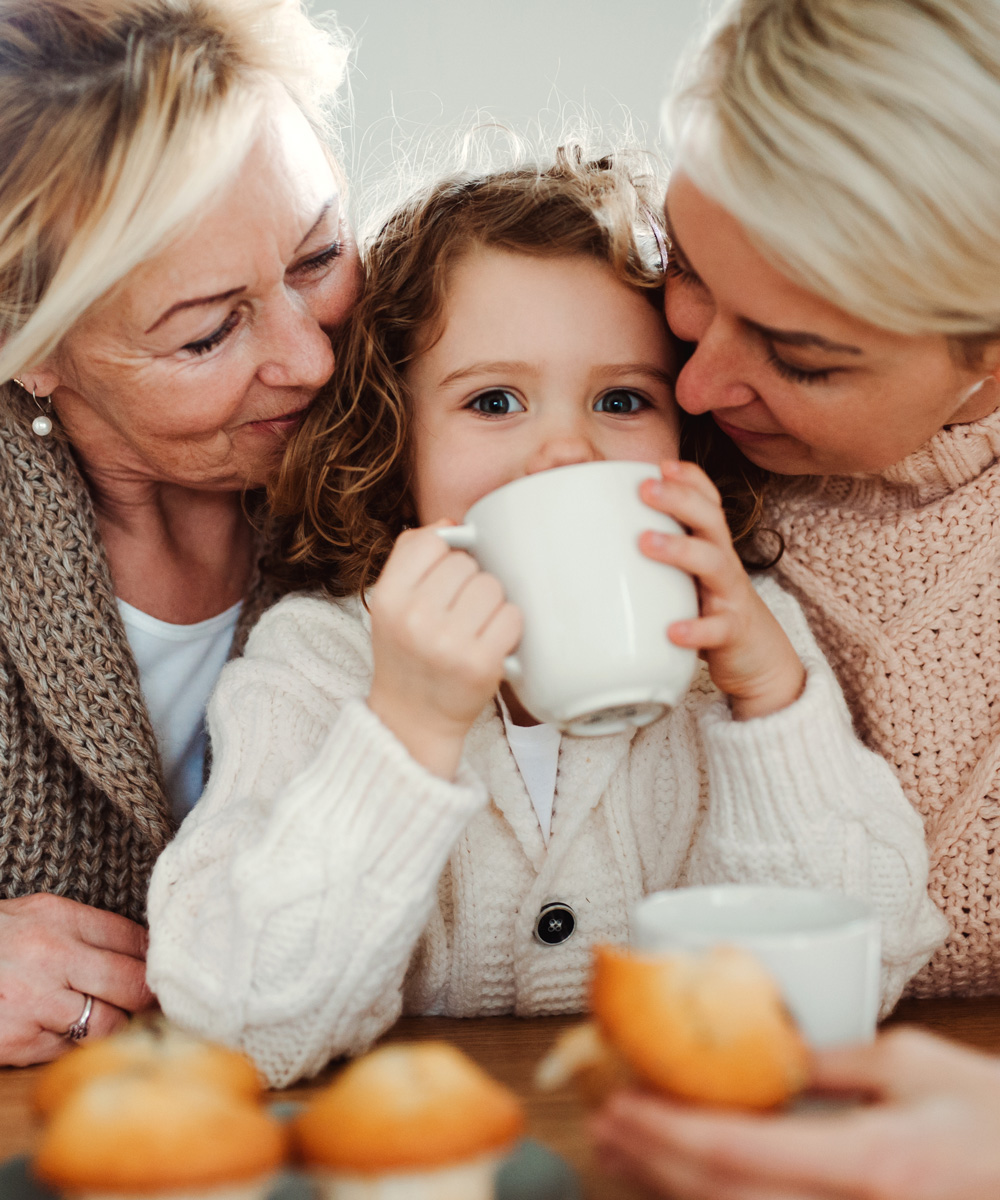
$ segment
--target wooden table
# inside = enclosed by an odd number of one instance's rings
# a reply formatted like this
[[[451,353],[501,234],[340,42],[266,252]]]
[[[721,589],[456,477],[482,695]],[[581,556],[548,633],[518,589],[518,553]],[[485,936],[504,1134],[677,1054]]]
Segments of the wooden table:
[[[588,1200],[625,1200],[633,1194],[600,1176],[591,1162],[583,1129],[581,1108],[571,1093],[537,1094],[531,1082],[535,1065],[562,1030],[577,1022],[580,1018],[544,1018],[540,1019],[494,1018],[455,1020],[436,1018],[410,1018],[402,1020],[387,1036],[388,1041],[429,1038],[452,1041],[463,1049],[489,1072],[518,1092],[527,1107],[530,1134],[562,1155],[579,1172]],[[1000,1054],[1000,997],[968,1000],[903,1001],[890,1023],[911,1022],[941,1033],[973,1046]],[[0,1159],[31,1151],[39,1132],[28,1102],[39,1068],[0,1068]],[[288,1097],[303,1097],[330,1077],[326,1073],[308,1085],[289,1089]]]

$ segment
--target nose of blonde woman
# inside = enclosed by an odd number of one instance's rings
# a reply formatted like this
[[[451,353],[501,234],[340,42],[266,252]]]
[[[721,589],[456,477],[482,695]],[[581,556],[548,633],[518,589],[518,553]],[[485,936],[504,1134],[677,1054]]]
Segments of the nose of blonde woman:
[[[268,357],[258,370],[258,376],[265,386],[319,388],[333,373],[334,357],[329,337],[320,326],[315,315],[301,298],[289,296],[280,309],[271,313],[267,332],[270,336],[267,348]]]

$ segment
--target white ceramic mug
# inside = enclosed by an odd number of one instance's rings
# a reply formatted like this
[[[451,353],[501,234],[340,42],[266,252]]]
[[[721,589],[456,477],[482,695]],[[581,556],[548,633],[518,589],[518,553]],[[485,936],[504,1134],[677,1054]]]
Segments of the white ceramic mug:
[[[488,494],[471,507],[462,526],[438,530],[451,547],[469,550],[484,569],[499,578],[507,596],[523,612],[524,632],[520,645],[506,663],[507,677],[524,706],[538,719],[577,735],[606,734],[649,723],[680,700],[689,686],[698,660],[694,651],[668,642],[665,631],[670,622],[699,615],[695,582],[683,572],[648,559],[638,549],[639,534],[646,529],[677,533],[683,530],[674,520],[647,507],[638,496],[641,481],[660,476],[653,464],[625,461],[601,461],[570,465],[522,477]]]
[[[637,904],[633,917],[633,942],[639,950],[650,951],[705,948],[722,943],[741,946],[754,954],[772,974],[804,1036],[816,1048],[870,1041],[875,1034],[880,998],[880,920],[866,902],[839,893],[797,888],[720,885],[679,889],[652,894]]]

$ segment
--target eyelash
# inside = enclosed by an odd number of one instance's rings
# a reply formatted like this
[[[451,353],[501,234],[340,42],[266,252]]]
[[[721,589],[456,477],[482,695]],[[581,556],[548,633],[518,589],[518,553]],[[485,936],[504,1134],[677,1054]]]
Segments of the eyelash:
[[[239,321],[239,314],[234,310],[219,327],[205,338],[183,345],[182,350],[201,356],[208,353],[220,344],[235,328]],[[342,254],[342,243],[338,240],[321,252],[298,265],[295,271],[309,271],[318,270],[328,265]]]
[[[680,263],[677,258],[668,255],[665,271],[666,275],[676,279],[681,283],[688,284],[701,285],[701,279],[692,271]]]
[[[768,352],[767,362],[783,379],[800,384],[809,384],[825,382],[834,373],[832,368],[808,370],[797,368],[781,359],[772,350]]]
[[[312,257],[307,259],[296,267],[296,271],[308,271],[317,270],[328,265],[340,256],[342,252],[342,243],[338,240],[324,250]]]
[[[239,311],[233,311],[219,327],[205,338],[184,345],[182,349],[196,355],[203,355],[209,352],[217,346],[229,335],[239,322]]]
[[[834,368],[807,370],[795,367],[780,358],[770,349],[767,360],[769,365],[785,380],[799,384],[817,384],[827,381],[834,372]],[[667,259],[666,274],[683,284],[701,286],[702,282],[699,276],[679,262],[676,258],[671,256]]]

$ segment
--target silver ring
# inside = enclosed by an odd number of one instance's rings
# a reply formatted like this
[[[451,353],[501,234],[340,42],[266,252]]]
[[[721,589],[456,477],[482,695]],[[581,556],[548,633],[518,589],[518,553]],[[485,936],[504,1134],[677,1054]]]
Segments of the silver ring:
[[[87,1037],[89,1022],[93,1008],[94,998],[90,995],[84,995],[85,1002],[83,1010],[78,1020],[69,1027],[64,1036],[71,1041],[79,1041]]]

